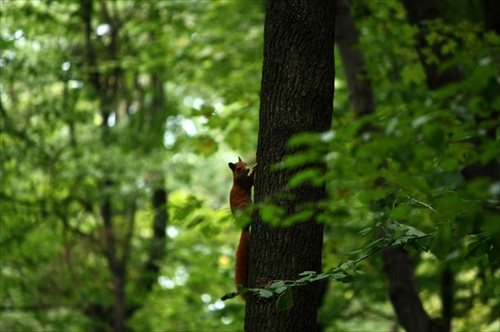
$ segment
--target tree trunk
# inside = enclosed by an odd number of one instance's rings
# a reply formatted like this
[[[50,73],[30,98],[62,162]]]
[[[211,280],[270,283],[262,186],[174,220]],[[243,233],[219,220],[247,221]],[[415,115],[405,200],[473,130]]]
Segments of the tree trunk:
[[[500,17],[500,3],[496,0],[482,0],[484,12],[485,20],[485,25],[486,29],[495,31],[498,34],[500,34],[500,20],[497,18]]]
[[[334,85],[334,58],[335,2],[316,0],[268,1],[264,38],[264,59],[261,97],[259,139],[257,153],[258,167],[255,186],[255,199],[258,204],[268,199],[283,207],[288,215],[298,212],[308,202],[317,202],[325,198],[325,188],[304,185],[297,188],[288,188],[288,182],[295,171],[284,169],[271,171],[271,166],[282,161],[285,155],[296,152],[286,148],[286,143],[293,135],[304,132],[322,132],[330,129],[332,116]],[[260,219],[260,214],[255,213],[251,236],[249,271],[249,286],[262,287],[272,280],[297,279],[299,273],[308,270],[320,271],[323,227],[313,219],[287,228],[272,228]],[[278,313],[275,308],[275,298],[267,299],[249,296],[245,324],[245,331],[310,331],[315,328],[319,298],[319,283],[295,289],[293,293],[295,304],[292,309]],[[324,164],[313,166],[324,168]]]
[[[389,295],[394,308],[397,314],[399,322],[407,332],[441,332],[444,330],[442,325],[439,321],[431,319],[424,309],[418,295],[413,276],[413,271],[411,259],[409,253],[400,246],[393,246],[383,249],[382,254],[384,261],[384,271],[388,277],[389,285]]]
[[[113,306],[114,308],[113,323],[113,327],[115,332],[123,332],[128,331],[125,324],[126,318],[126,299],[125,288],[126,270],[125,272],[126,265],[120,262],[118,268],[113,273],[114,300]]]
[[[168,218],[168,214],[166,206],[167,202],[167,193],[165,189],[159,187],[154,190],[152,201],[154,211],[153,226],[153,235],[149,252],[149,256],[144,268],[142,283],[142,287],[148,292],[151,290],[158,276],[160,265],[165,255],[166,239],[166,229]],[[159,181],[161,187],[163,181]]]
[[[361,116],[375,113],[375,102],[372,89],[371,84],[367,76],[367,72],[364,57],[362,51],[357,48],[359,41],[359,35],[350,12],[349,0],[339,0],[338,3],[336,27],[336,42],[342,61],[342,66],[346,79],[348,87],[350,104],[357,116]]]
[[[103,221],[104,244],[103,245],[103,250],[107,260],[109,271],[112,277],[113,283],[113,292],[112,317],[108,316],[99,316],[93,317],[112,325],[114,332],[126,332],[126,327],[125,323],[127,314],[126,291],[125,293],[127,264],[125,252],[121,258],[118,253],[119,241],[116,227],[113,223],[113,218],[115,211],[113,211],[113,203],[111,192],[115,183],[109,178],[102,179],[102,189],[101,217]],[[116,88],[116,84],[111,86],[108,84],[104,87],[101,81],[102,77],[97,70],[98,62],[97,54],[93,46],[92,39],[93,31],[92,27],[93,11],[93,0],[81,0],[81,14],[85,29],[85,43],[86,47],[88,78],[96,96],[100,103],[102,120],[101,129],[101,136],[105,147],[109,146],[109,132],[108,119],[111,113],[112,96],[116,95],[115,91],[109,92],[111,88]],[[85,311],[93,313],[112,312],[107,307],[97,304],[90,304],[89,309]],[[118,72],[112,73],[116,75],[115,82],[119,81]],[[113,41],[116,37],[117,31],[113,31]],[[113,52],[116,52],[116,46],[113,42]],[[112,58],[116,58],[116,53],[112,53]],[[103,308],[95,312],[94,308]]]

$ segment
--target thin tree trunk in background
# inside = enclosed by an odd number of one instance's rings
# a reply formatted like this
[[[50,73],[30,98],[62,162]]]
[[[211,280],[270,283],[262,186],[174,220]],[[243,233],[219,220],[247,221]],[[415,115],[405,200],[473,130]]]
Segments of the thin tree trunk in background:
[[[268,1],[264,38],[264,61],[261,94],[259,137],[257,153],[258,168],[256,173],[255,194],[255,203],[262,203],[269,199],[284,208],[287,216],[296,213],[307,203],[315,204],[326,196],[325,186],[316,187],[305,185],[295,188],[288,188],[288,182],[296,170],[282,169],[273,171],[271,166],[281,162],[286,154],[296,153],[285,146],[289,139],[296,134],[306,132],[322,132],[331,129],[334,87],[334,58],[335,2],[316,0]],[[286,228],[272,228],[261,220],[259,213],[255,213],[251,232],[249,274],[249,287],[263,287],[272,280],[291,280],[299,278],[299,273],[308,270],[321,271],[323,225],[315,223],[314,216],[305,222]],[[319,299],[319,283],[293,290],[294,307],[287,311],[277,312],[275,306],[276,298],[266,299],[250,295],[246,308],[245,331],[311,331],[315,329]],[[318,164],[313,166],[324,169],[326,165]]]
[[[152,201],[154,213],[153,222],[153,236],[150,247],[148,260],[147,260],[143,274],[142,286],[149,292],[152,288],[158,276],[160,265],[165,256],[166,238],[166,231],[168,216],[166,205],[167,203],[167,194],[166,190],[162,188],[163,184],[163,177],[158,182],[159,187],[154,190]]]
[[[153,223],[152,227],[153,231],[148,257],[145,267],[143,282],[143,287],[149,292],[152,288],[158,276],[161,263],[165,257],[166,239],[166,230],[168,219],[167,204],[168,196],[165,188],[165,179],[161,171],[156,171],[151,173],[153,191],[152,200],[152,205],[154,212]],[[152,133],[162,133],[165,119],[164,112],[165,103],[164,82],[159,76],[152,75],[152,84],[154,88],[154,92],[150,108],[148,130]],[[152,138],[161,136],[159,135],[152,135],[147,144],[150,148],[155,148],[159,142],[155,142]]]
[[[408,252],[401,246],[392,246],[384,249],[382,252],[384,263],[384,271],[388,278],[389,282],[389,293],[390,299],[397,314],[400,324],[404,327],[407,332],[443,332],[444,330],[440,320],[432,320],[423,307],[422,303],[419,298],[417,290],[414,282],[411,258]]]
[[[150,245],[147,262],[146,262],[141,285],[148,293],[152,288],[157,279],[160,269],[161,264],[165,256],[166,241],[166,229],[168,221],[168,215],[167,206],[168,194],[165,188],[165,179],[161,170],[152,172],[151,177],[153,190],[152,199],[152,205],[154,213],[152,226],[153,232],[153,237]],[[165,105],[164,82],[159,76],[152,75],[152,84],[154,88],[154,92],[150,108],[148,129],[150,133],[162,133],[165,120],[164,109]],[[147,142],[147,147],[153,149],[159,144],[162,149],[162,143],[157,139],[152,139],[162,136],[157,134],[150,137]]]
[[[500,2],[496,0],[482,0],[484,12],[485,20],[485,26],[487,30],[492,30],[496,32],[496,33],[500,35]]]
[[[441,273],[440,283],[441,289],[442,312],[443,328],[445,332],[451,331],[451,322],[453,317],[454,297],[454,276],[452,271],[449,266],[445,265],[444,269]]]
[[[125,249],[122,257],[120,257],[117,251],[118,245],[116,228],[113,222],[113,213],[112,195],[113,181],[109,178],[102,179],[102,199],[100,211],[103,224],[103,251],[107,260],[109,271],[112,277],[113,283],[113,292],[112,317],[104,317],[100,316],[94,317],[110,324],[115,332],[125,332],[126,328],[125,324],[126,318],[126,294],[125,290],[126,282],[126,258]],[[103,86],[101,76],[97,69],[98,63],[97,55],[93,46],[92,37],[94,33],[92,25],[93,13],[93,0],[81,0],[82,19],[85,27],[85,39],[87,54],[86,64],[89,75],[89,80],[95,94],[96,99],[100,101],[100,107],[102,119],[101,130],[103,145],[106,146],[109,144],[109,132],[108,119],[111,113],[111,109],[112,101],[110,97],[116,95],[116,90],[119,78],[119,72],[114,69],[114,83]],[[116,36],[118,31],[112,30],[112,50],[111,58],[116,59],[117,46],[116,43]],[[100,308],[105,312],[111,311],[98,304],[90,304],[88,312],[96,313],[91,309]],[[112,90],[114,93],[108,93]]]
[[[384,270],[389,283],[389,295],[400,324],[409,332],[432,331],[441,331],[434,323],[424,309],[419,297],[413,274],[413,265],[409,253],[401,246],[385,248],[382,252],[382,256],[384,263]],[[352,17],[348,0],[339,0],[337,18],[336,39],[342,61],[342,65],[348,85],[350,103],[358,117],[375,113],[375,102],[371,83],[368,78],[363,53],[358,49],[359,39],[359,34]],[[360,133],[367,130],[378,130],[373,128],[361,128]]]
[[[115,332],[123,332],[127,331],[125,324],[126,318],[126,296],[125,292],[126,278],[126,265],[120,262],[120,263],[114,271],[113,276],[114,298],[114,307],[113,326]]]
[[[357,48],[359,44],[359,33],[356,28],[354,21],[350,12],[350,5],[348,0],[338,0],[336,31],[336,42],[342,61],[342,66],[347,82],[349,94],[349,99],[352,107],[358,117],[375,113],[375,102],[370,82],[367,73],[364,57],[362,51]]]

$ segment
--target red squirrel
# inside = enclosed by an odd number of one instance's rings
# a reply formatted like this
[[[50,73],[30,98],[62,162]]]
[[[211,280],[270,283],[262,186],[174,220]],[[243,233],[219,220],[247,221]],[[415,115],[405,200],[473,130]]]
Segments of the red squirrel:
[[[245,209],[248,205],[252,203],[251,194],[251,189],[254,183],[255,172],[257,165],[256,163],[250,171],[249,166],[238,157],[238,163],[228,163],[229,167],[232,171],[233,175],[233,183],[229,198],[231,210],[234,217],[238,218],[239,214],[246,212]],[[235,283],[238,291],[242,287],[246,287],[248,279],[248,261],[250,238],[249,224],[243,228],[240,238],[236,253],[235,268]],[[246,294],[241,294],[242,298],[246,301]]]

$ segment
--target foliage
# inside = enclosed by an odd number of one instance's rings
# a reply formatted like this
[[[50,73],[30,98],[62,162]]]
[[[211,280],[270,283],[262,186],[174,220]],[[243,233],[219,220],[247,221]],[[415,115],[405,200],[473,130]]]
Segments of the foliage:
[[[400,224],[396,222],[390,224],[384,229],[386,236],[379,237],[375,240],[367,244],[362,248],[350,252],[348,255],[363,253],[361,257],[355,260],[349,260],[323,273],[319,273],[316,271],[305,271],[299,274],[302,278],[295,280],[274,280],[265,288],[243,288],[236,292],[226,294],[220,299],[224,301],[244,293],[251,292],[256,293],[262,297],[267,298],[277,295],[276,308],[278,311],[287,310],[293,306],[293,301],[292,292],[293,288],[307,285],[314,282],[323,281],[328,278],[339,282],[346,283],[352,282],[365,274],[362,270],[355,269],[357,264],[383,249],[392,245],[409,245],[418,249],[425,249],[420,241],[433,235],[431,234],[425,234],[411,226]],[[373,232],[374,229],[381,226],[381,222],[377,222],[376,227],[370,227],[359,232],[363,236]],[[477,241],[481,243],[475,246],[480,246],[484,242]]]
[[[127,257],[126,288],[128,304],[134,308],[144,307],[148,293],[139,287],[146,274],[147,255],[154,245],[151,221],[157,210],[149,203],[154,190],[166,184],[170,193],[167,251],[170,259],[160,262],[159,282],[152,289],[153,308],[159,311],[160,296],[170,289],[169,280],[181,274],[202,291],[196,295],[183,285],[175,285],[178,304],[184,302],[186,293],[192,297],[192,317],[202,310],[213,326],[225,325],[232,329],[242,327],[237,305],[223,306],[208,299],[207,279],[216,289],[231,280],[230,245],[236,245],[222,236],[236,231],[229,221],[227,209],[217,212],[207,206],[206,199],[214,207],[220,207],[227,193],[222,181],[228,182],[230,174],[221,177],[221,167],[227,165],[226,156],[213,154],[221,147],[229,156],[231,147],[247,152],[254,136],[250,135],[258,123],[250,120],[256,109],[261,53],[262,8],[246,4],[209,2],[89,2],[93,11],[90,38],[97,66],[90,66],[82,16],[84,2],[53,2],[4,1],[2,5],[1,112],[2,169],[1,216],[2,275],[1,290],[2,330],[62,330],[61,325],[70,330],[110,329],[90,316],[113,302],[114,282],[105,253],[107,239],[100,206],[107,197],[112,198],[113,222],[118,239],[117,256]],[[169,317],[168,329],[183,326],[197,331],[208,323],[186,317],[186,306],[170,306],[163,316],[139,310],[129,324],[133,327],[149,326],[153,329],[166,324],[158,317]],[[221,278],[208,278],[206,272],[216,268]],[[176,196],[189,190],[182,203],[177,202]],[[101,89],[97,89],[93,75],[100,76]],[[205,255],[204,264],[194,263]],[[178,317],[185,317],[189,323],[180,322]],[[227,30],[235,32],[228,39]],[[220,21],[218,14],[229,18]],[[193,271],[185,266],[198,266]],[[247,20],[240,20],[244,11]],[[102,183],[113,183],[103,188]]]
[[[1,11],[1,100],[0,329],[10,331],[104,330],[85,310],[88,303],[107,305],[112,301],[112,280],[103,251],[103,226],[98,205],[107,194],[114,198],[117,226],[135,219],[127,275],[129,300],[140,307],[128,322],[132,330],[241,330],[244,312],[242,302],[217,300],[233,286],[232,265],[238,234],[226,203],[231,180],[227,163],[239,156],[250,161],[256,145],[258,99],[262,58],[263,3],[240,1],[135,1],[95,2],[92,39],[99,59],[97,69],[86,65],[84,30],[78,1],[3,1]],[[441,64],[430,50],[424,50],[428,60],[442,67],[459,66],[463,79],[431,93],[425,85],[425,75],[412,42],[417,29],[408,25],[400,1],[357,1],[353,7],[370,78],[374,83],[377,113],[358,120],[350,110],[339,58],[337,64],[334,122],[331,132],[315,135],[307,133],[294,138],[288,145],[302,149],[276,166],[299,170],[288,185],[327,185],[329,200],[306,206],[298,214],[283,218],[283,207],[264,204],[257,206],[265,221],[285,227],[314,216],[325,224],[324,271],[305,271],[294,280],[275,280],[264,289],[244,289],[268,297],[276,296],[279,311],[293,305],[293,288],[312,282],[339,281],[330,285],[320,312],[320,321],[326,330],[371,330],[394,325],[394,314],[387,301],[386,285],[377,251],[386,246],[401,244],[411,251],[422,300],[432,316],[439,316],[439,271],[450,266],[456,278],[454,331],[493,330],[499,326],[500,236],[498,209],[500,183],[486,176],[466,178],[463,170],[499,164],[499,34],[484,30],[478,8],[452,10],[447,11],[447,21],[432,21],[429,43],[442,43],[441,52],[451,55],[450,61]],[[153,233],[151,194],[159,183],[169,191],[166,256],[160,263],[159,275],[149,293],[132,287],[140,278]],[[103,124],[102,101],[88,79],[94,70],[109,78],[119,68],[121,84],[112,98],[112,116]],[[117,53],[113,58],[108,52],[111,41],[110,21],[104,9],[121,24]],[[159,86],[164,95],[159,112],[153,112]],[[328,171],[304,167],[318,161],[326,161]],[[380,131],[360,134],[360,128],[376,123]],[[110,178],[116,185],[105,190],[100,184]]]
[[[371,79],[380,83],[376,87],[378,105],[376,114],[357,119],[349,112],[344,113],[341,107],[331,132],[318,134],[305,133],[297,136],[289,142],[290,148],[303,148],[302,152],[288,157],[277,168],[282,167],[299,170],[290,181],[289,186],[328,184],[332,197],[327,201],[304,207],[298,214],[284,218],[280,206],[265,204],[260,208],[262,218],[277,226],[285,226],[306,220],[313,215],[337,231],[339,226],[349,223],[363,235],[372,234],[372,240],[348,254],[362,254],[361,259],[341,262],[334,268],[326,264],[327,272],[307,271],[294,281],[276,281],[267,287],[268,292],[258,289],[247,289],[266,297],[277,295],[277,309],[286,309],[293,304],[291,288],[329,278],[337,281],[352,282],[358,274],[353,266],[387,245],[403,245],[409,249],[420,251],[430,251],[439,261],[433,263],[441,267],[448,266],[458,275],[466,273],[485,276],[476,282],[497,294],[499,260],[498,249],[500,244],[499,209],[500,198],[498,169],[491,169],[489,165],[498,165],[500,153],[499,126],[500,101],[497,93],[500,83],[499,36],[492,32],[482,32],[480,25],[469,22],[461,22],[452,26],[436,20],[430,24],[432,33],[427,36],[431,45],[444,42],[441,53],[453,55],[448,63],[438,63],[442,69],[459,65],[465,79],[432,92],[428,91],[422,78],[417,79],[412,74],[415,70],[421,75],[415,52],[410,53],[403,36],[394,37],[399,43],[384,54],[377,53],[378,66],[367,67],[380,70],[381,66],[388,65],[392,69],[371,73]],[[485,327],[490,323],[499,324],[494,312],[498,310],[498,301],[485,300],[492,306],[488,314],[483,314],[472,323],[459,317],[479,308],[470,304],[475,295],[460,291],[455,304],[460,313],[455,321],[456,327],[465,328],[479,325]],[[330,166],[326,173],[306,165],[326,161]],[[466,172],[477,167],[483,167],[483,173],[470,179]],[[429,62],[436,62],[438,58],[429,49],[423,50]],[[387,77],[395,67],[404,77]],[[360,128],[379,127],[378,131],[360,133]],[[457,289],[468,289],[459,276]],[[426,284],[423,291],[437,292],[435,288]],[[388,9],[398,11],[402,9],[389,2]],[[489,296],[479,290],[477,297],[485,299]],[[368,52],[376,50],[366,47],[367,59],[373,59]],[[345,233],[331,236],[338,241]],[[427,265],[427,255],[421,265]],[[391,102],[386,99],[387,94],[391,95]],[[405,27],[410,35],[415,32]],[[326,256],[325,262],[332,260]],[[407,64],[404,60],[414,61]]]

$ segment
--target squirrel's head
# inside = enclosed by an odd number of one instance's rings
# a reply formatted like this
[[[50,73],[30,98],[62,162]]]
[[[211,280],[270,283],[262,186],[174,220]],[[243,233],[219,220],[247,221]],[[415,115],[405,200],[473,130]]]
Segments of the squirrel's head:
[[[238,157],[239,161],[235,163],[228,163],[230,169],[232,170],[234,179],[246,178],[245,177],[249,175],[250,170],[249,166]]]

